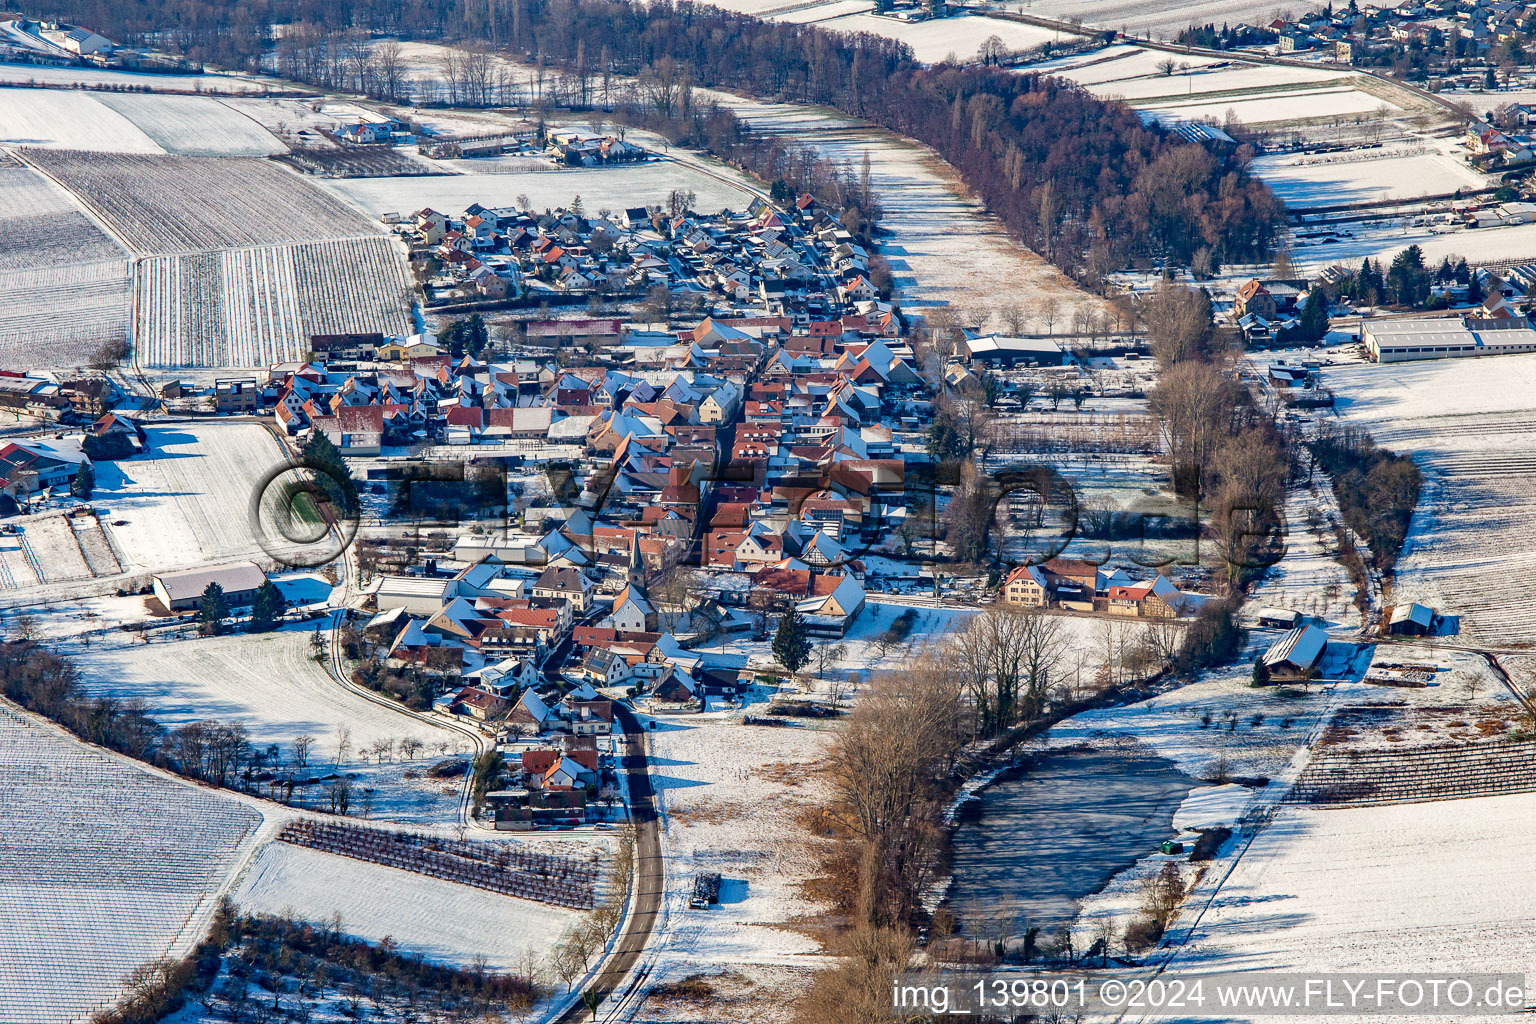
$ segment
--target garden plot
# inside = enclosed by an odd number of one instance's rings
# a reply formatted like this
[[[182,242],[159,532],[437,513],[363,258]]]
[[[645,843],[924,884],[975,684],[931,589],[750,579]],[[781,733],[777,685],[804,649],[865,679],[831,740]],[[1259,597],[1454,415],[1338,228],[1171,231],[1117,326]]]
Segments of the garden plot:
[[[1293,210],[1319,206],[1452,194],[1459,190],[1487,188],[1489,179],[1453,155],[1431,151],[1410,152],[1395,148],[1302,156],[1282,155],[1258,157],[1249,169]]]
[[[173,780],[95,751],[4,706],[0,706],[0,825],[0,999],[2,1024],[49,1024],[84,1019],[122,994],[122,979],[137,965],[164,957],[184,957],[202,937],[217,896],[244,856],[262,814],[233,797]]]
[[[651,736],[652,780],[664,818],[667,926],[660,939],[651,981],[676,981],[700,970],[715,974],[723,967],[756,978],[762,970],[787,965],[816,966],[818,943],[786,925],[815,916],[818,908],[799,889],[814,873],[816,859],[798,815],[824,797],[824,786],[816,773],[816,763],[827,748],[828,732],[817,728],[744,726],[730,717],[706,714],[661,719]],[[694,874],[705,871],[720,872],[724,879],[720,905],[703,912],[686,906]]]
[[[37,147],[64,150],[87,150],[102,153],[157,154],[165,152],[148,135],[120,114],[86,93],[58,90],[3,87],[0,91],[0,146]]]
[[[239,558],[266,558],[248,518],[252,497],[266,472],[287,463],[279,444],[265,428],[255,423],[220,423],[216,421],[187,425],[147,426],[152,456],[98,464],[94,505],[104,510],[105,530],[131,573],[153,573]]]
[[[548,163],[544,169],[501,173],[473,170],[474,164],[464,161],[440,162],[471,173],[448,176],[420,176],[323,180],[319,184],[375,219],[380,213],[430,208],[460,211],[477,201],[491,207],[513,207],[519,195],[527,195],[534,209],[567,206],[578,194],[588,210],[664,203],[672,190],[693,191],[697,196],[696,210],[703,212],[746,208],[754,194],[705,174],[685,164],[669,160],[655,160],[621,167],[560,168]]]
[[[1037,47],[1049,42],[1071,41],[1078,37],[1038,26],[968,14],[915,22],[909,22],[873,14],[855,14],[818,23],[822,29],[847,33],[865,33],[892,39],[909,44],[917,60],[929,64],[938,63],[952,58],[962,63],[975,60],[983,42],[995,35],[1009,51],[1020,51]]]
[[[0,368],[31,371],[50,367],[79,367],[85,365],[104,341],[114,338],[127,339],[131,320],[132,280],[127,259],[110,259],[90,263],[0,271]]]
[[[353,750],[361,752],[379,740],[419,739],[429,751],[445,740],[456,746],[467,741],[459,734],[374,703],[341,687],[311,655],[312,630],[298,626],[264,634],[244,634],[137,645],[130,642],[111,648],[92,647],[78,657],[83,684],[90,693],[144,701],[152,718],[171,729],[206,717],[244,724],[255,744],[280,743],[286,747],[296,736],[308,734],[315,739],[314,760],[330,767],[339,730],[348,729]]]
[[[381,236],[149,258],[139,264],[136,345],[141,364],[159,367],[260,367],[305,356],[310,335],[347,332],[403,334],[408,326],[405,299],[410,284],[404,256],[394,239]]]
[[[70,521],[65,515],[30,516],[20,526],[20,547],[40,582],[50,583],[89,578],[93,575],[81,549]]]
[[[223,248],[277,244],[377,234],[375,225],[303,178],[270,161],[238,158],[108,155],[53,150],[30,152],[27,157],[81,200],[136,251],[146,254],[192,252]]]
[[[1285,806],[1247,850],[1172,963],[1173,971],[1435,971],[1447,975],[1483,971],[1536,972],[1536,934],[1528,925],[1536,911],[1536,892],[1529,883],[1530,864],[1536,855],[1536,795],[1514,795],[1419,804],[1321,810]]]
[[[1473,643],[1524,645],[1530,643],[1530,623],[1536,614],[1536,552],[1531,536],[1536,517],[1536,355],[1512,355],[1398,364],[1362,364],[1328,369],[1326,384],[1335,391],[1341,418],[1370,430],[1381,445],[1413,456],[1427,479],[1396,574],[1394,600],[1425,602],[1445,614],[1460,615],[1460,636]]]
[[[261,848],[233,898],[246,911],[277,915],[288,914],[307,921],[322,921],[339,914],[343,932],[373,943],[390,938],[401,948],[441,963],[470,968],[481,958],[491,971],[516,971],[543,960],[562,935],[581,919],[577,912],[496,894],[422,875],[275,841]]]
[[[185,156],[259,157],[286,152],[286,147],[255,121],[211,97],[102,93],[98,101],[116,111],[141,130],[167,153]]]

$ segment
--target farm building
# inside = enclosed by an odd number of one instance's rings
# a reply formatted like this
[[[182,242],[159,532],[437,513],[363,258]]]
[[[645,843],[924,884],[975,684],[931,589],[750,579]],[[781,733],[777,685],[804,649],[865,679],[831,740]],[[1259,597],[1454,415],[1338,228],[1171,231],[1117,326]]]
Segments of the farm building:
[[[1320,627],[1308,624],[1290,631],[1266,651],[1261,659],[1273,678],[1301,678],[1307,675],[1317,663],[1327,646],[1328,633]]]
[[[221,587],[231,608],[250,605],[256,592],[267,580],[266,574],[253,562],[245,561],[199,569],[160,574],[153,577],[153,593],[165,608],[174,612],[196,608],[207,586],[216,583]]]
[[[1301,613],[1292,610],[1275,608],[1260,608],[1258,612],[1258,623],[1260,627],[1294,629],[1301,624]]]
[[[1459,317],[1410,320],[1394,320],[1368,324],[1364,328],[1363,342],[1370,360],[1380,363],[1531,352],[1536,352],[1536,331],[1528,327],[1503,326],[1510,321],[1497,321],[1498,327],[1475,326]]]
[[[1050,339],[1007,337],[992,334],[973,339],[966,339],[965,344],[968,358],[971,363],[979,362],[991,365],[1011,365],[1022,362],[1043,365],[1067,365],[1071,360],[1071,354],[1064,351],[1058,343]]]
[[[0,448],[0,492],[15,497],[31,494],[54,487],[67,487],[77,474],[81,465],[90,461],[80,448],[67,443],[38,440],[8,443]]]
[[[1391,635],[1418,636],[1432,635],[1437,617],[1432,608],[1416,603],[1397,605],[1393,610],[1387,624],[1386,632]]]

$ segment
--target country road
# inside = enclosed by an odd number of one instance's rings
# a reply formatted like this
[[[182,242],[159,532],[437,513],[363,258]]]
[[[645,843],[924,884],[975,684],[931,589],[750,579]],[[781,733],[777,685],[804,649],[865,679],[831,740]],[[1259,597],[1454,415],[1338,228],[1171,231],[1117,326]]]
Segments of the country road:
[[[643,955],[659,916],[664,895],[665,873],[660,844],[659,823],[649,771],[646,738],[637,719],[627,707],[615,703],[615,715],[624,731],[624,769],[627,774],[632,818],[636,833],[636,868],[632,908],[606,962],[584,991],[582,998],[554,1020],[561,1023],[610,1019],[590,1012],[587,1005],[597,1005],[620,986]],[[642,984],[643,978],[637,978],[634,985]]]

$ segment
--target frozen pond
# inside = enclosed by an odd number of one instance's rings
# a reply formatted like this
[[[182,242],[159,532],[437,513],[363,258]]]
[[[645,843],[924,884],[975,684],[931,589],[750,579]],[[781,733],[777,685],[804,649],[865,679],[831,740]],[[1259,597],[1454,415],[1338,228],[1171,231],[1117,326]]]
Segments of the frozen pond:
[[[1174,836],[1171,818],[1197,781],[1177,769],[1172,761],[1138,749],[1062,751],[1039,756],[1022,772],[1005,777],[984,791],[954,835],[950,904],[958,919],[969,924],[997,921],[1000,914],[1008,915],[1010,935],[1021,935],[1033,925],[1045,931],[1076,916],[1077,900],[1100,890],[1111,877]]]

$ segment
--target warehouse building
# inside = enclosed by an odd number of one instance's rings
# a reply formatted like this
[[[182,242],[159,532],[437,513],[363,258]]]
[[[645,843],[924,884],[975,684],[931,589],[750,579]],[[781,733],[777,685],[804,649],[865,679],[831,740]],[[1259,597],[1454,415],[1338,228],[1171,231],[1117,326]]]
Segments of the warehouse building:
[[[1370,360],[1381,363],[1505,354],[1536,351],[1536,332],[1522,321],[1509,319],[1468,321],[1458,317],[1386,321],[1365,324],[1363,342]]]

